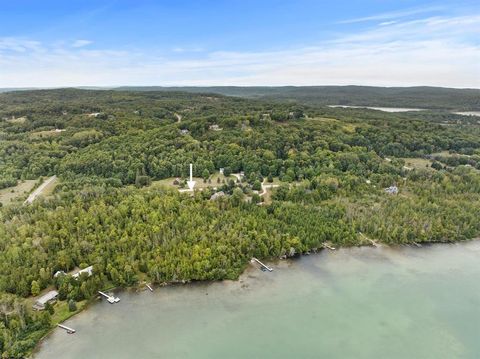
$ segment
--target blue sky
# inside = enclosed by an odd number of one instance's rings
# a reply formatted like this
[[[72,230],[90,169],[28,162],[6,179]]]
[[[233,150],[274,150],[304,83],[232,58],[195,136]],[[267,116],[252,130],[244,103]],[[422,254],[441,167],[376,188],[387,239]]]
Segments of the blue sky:
[[[108,1],[77,0],[59,1],[0,0],[0,87],[49,86],[180,85],[299,85],[356,84],[394,86],[425,85],[480,88],[480,1],[413,1],[409,0],[317,1],[306,0],[286,1],[261,0],[197,1],[112,0]]]

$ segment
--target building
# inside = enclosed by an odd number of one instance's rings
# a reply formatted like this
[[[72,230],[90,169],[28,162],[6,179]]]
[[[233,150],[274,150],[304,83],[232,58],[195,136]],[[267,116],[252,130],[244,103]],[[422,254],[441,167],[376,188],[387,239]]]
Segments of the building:
[[[221,197],[225,196],[225,193],[222,191],[214,193],[211,197],[210,200],[216,200]]]
[[[58,270],[60,271],[55,272],[54,277],[55,278],[59,277],[61,275],[66,275],[66,273],[62,270]]]
[[[72,275],[73,278],[78,279],[78,277],[83,273],[87,273],[89,277],[90,276],[93,274],[93,266],[90,266],[85,268],[81,270],[80,270],[76,273]]]
[[[211,125],[209,127],[210,130],[217,131],[221,131],[222,129],[222,128],[218,126],[220,125],[215,124]]]
[[[181,129],[180,132],[182,135],[185,135],[189,133],[189,130],[187,129]]]
[[[47,303],[51,303],[55,301],[58,296],[58,292],[55,290],[51,290],[53,291],[50,291],[38,298],[33,306],[33,309],[38,310],[44,310]]]
[[[387,192],[389,194],[398,194],[398,187],[396,186],[391,186],[387,188],[385,188],[385,192]]]

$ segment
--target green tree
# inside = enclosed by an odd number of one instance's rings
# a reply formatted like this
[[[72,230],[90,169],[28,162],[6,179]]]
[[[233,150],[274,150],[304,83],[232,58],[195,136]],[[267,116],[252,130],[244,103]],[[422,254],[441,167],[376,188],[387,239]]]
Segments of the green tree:
[[[68,308],[70,312],[73,312],[77,310],[76,302],[72,299],[71,298],[68,302]]]
[[[52,315],[53,315],[55,311],[54,307],[49,303],[51,302],[47,302],[45,305],[45,310],[49,312],[51,316]]]
[[[39,295],[40,291],[40,287],[37,281],[32,281],[31,286],[31,292],[33,296],[35,296]]]
[[[262,187],[262,186],[261,182],[257,179],[258,180],[255,180],[252,186],[252,189],[258,191],[260,191]]]
[[[208,170],[209,169],[204,169],[202,173],[202,177],[204,180],[205,181],[209,178],[210,174]]]

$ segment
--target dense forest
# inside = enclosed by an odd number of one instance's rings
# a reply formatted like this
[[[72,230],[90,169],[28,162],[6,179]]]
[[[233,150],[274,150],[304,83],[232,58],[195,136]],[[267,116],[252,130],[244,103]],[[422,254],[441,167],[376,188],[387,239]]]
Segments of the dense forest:
[[[319,250],[325,245],[340,246],[450,242],[475,238],[480,232],[480,126],[476,118],[442,112],[392,113],[371,110],[330,108],[311,103],[232,97],[214,94],[156,91],[121,91],[61,89],[0,93],[0,195],[18,193],[14,200],[0,202],[0,352],[4,358],[20,358],[27,355],[58,318],[61,303],[74,304],[90,300],[100,288],[135,286],[144,281],[167,283],[238,278],[253,256],[266,259],[284,258]],[[28,194],[16,190],[29,181],[40,181],[54,174],[59,179],[52,192],[28,205],[22,204]],[[59,291],[59,303],[42,312],[31,311],[32,297],[53,288]],[[191,162],[199,188],[194,193],[183,190]],[[82,275],[77,280],[68,275],[54,276],[57,271],[68,272],[92,265],[93,276]],[[418,105],[404,99],[397,105],[413,107]]]
[[[209,93],[250,98],[263,99],[280,102],[293,101],[308,105],[336,105],[369,106],[400,107],[428,109],[465,111],[470,110],[480,110],[480,89],[457,89],[433,87],[383,87],[361,86],[291,86],[269,87],[250,87],[218,86],[216,87],[122,87],[117,90],[153,91],[180,91],[196,93]]]

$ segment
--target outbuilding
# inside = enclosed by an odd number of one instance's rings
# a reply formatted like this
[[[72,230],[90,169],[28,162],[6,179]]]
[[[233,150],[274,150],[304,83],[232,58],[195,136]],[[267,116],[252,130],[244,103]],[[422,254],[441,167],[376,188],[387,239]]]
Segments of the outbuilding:
[[[51,303],[55,301],[57,298],[59,293],[55,290],[52,290],[38,298],[33,306],[33,309],[38,310],[44,310],[47,303]]]

